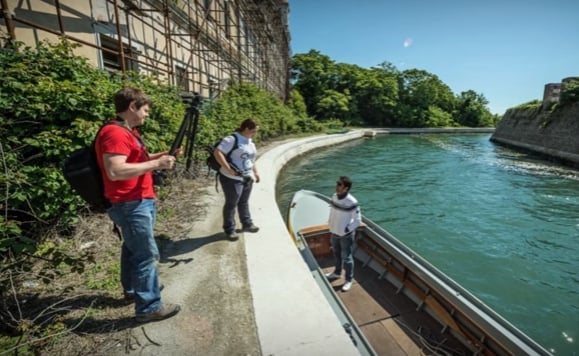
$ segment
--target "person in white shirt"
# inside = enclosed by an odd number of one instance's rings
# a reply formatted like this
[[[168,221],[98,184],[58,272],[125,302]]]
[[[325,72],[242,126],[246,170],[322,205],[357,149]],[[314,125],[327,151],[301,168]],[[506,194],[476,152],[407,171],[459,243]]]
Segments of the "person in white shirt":
[[[254,182],[259,183],[260,179],[255,162],[257,155],[256,147],[252,139],[260,128],[254,119],[246,119],[241,123],[239,128],[231,135],[224,138],[213,153],[220,165],[219,178],[225,197],[225,203],[223,209],[223,230],[229,239],[234,240],[238,238],[236,229],[235,214],[237,210],[242,227],[242,231],[255,233],[260,229],[253,222],[249,207],[249,200]],[[228,160],[226,152],[230,152]]]
[[[344,293],[351,288],[354,272],[354,262],[353,253],[356,231],[361,222],[361,210],[358,202],[356,198],[349,193],[352,186],[352,182],[350,178],[346,176],[341,176],[336,183],[336,193],[332,196],[330,213],[328,222],[331,235],[331,243],[335,258],[335,267],[334,271],[326,276],[331,281],[342,277],[342,266],[345,271],[345,282],[341,289]]]

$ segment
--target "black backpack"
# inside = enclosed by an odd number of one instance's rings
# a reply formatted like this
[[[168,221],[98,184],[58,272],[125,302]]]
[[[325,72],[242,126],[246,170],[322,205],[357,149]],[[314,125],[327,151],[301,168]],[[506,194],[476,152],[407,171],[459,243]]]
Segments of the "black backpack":
[[[214,151],[224,138],[220,138],[213,146],[206,146],[206,150],[209,154],[206,160],[206,162],[209,171],[213,170],[218,172],[221,167],[214,155]],[[233,134],[234,140],[234,144],[232,148],[225,156],[228,162],[233,151],[234,151],[239,147],[238,143],[238,139],[237,135]]]
[[[111,205],[104,195],[104,185],[100,168],[97,161],[95,148],[96,138],[105,126],[111,124],[119,124],[116,120],[102,126],[97,133],[94,140],[90,146],[81,148],[73,152],[69,157],[64,160],[63,167],[63,171],[64,177],[76,193],[88,203],[92,211],[104,213]]]

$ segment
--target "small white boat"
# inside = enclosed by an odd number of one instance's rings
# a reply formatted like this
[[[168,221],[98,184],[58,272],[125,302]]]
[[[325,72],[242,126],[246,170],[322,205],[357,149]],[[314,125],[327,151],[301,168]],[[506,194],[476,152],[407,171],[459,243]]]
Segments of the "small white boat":
[[[354,282],[351,290],[346,293],[340,291],[340,285],[344,281],[329,282],[325,277],[326,273],[333,271],[333,259],[327,222],[330,206],[330,198],[312,191],[300,190],[294,194],[287,212],[288,229],[305,261],[345,329],[362,355],[419,355],[423,354],[452,355],[551,355],[548,351],[450,278],[433,266],[389,233],[365,217],[356,237]]]

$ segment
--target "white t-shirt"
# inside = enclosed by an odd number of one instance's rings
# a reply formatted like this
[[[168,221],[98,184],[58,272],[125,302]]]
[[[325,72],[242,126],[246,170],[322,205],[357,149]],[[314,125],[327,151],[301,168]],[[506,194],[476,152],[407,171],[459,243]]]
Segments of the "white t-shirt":
[[[222,168],[220,170],[220,174],[232,179],[243,180],[242,176],[250,176],[255,180],[253,172],[253,166],[256,159],[257,153],[256,147],[252,140],[252,139],[246,137],[235,131],[232,135],[224,137],[217,147],[217,149],[223,153],[226,158],[228,154],[234,147],[235,141],[234,134],[237,138],[237,143],[238,147],[229,154],[229,162],[232,167],[240,172],[240,175],[236,176],[232,176]]]
[[[329,219],[328,221],[329,225],[329,229],[331,233],[339,236],[343,236],[353,231],[358,228],[361,222],[361,210],[357,200],[349,192],[345,197],[340,200],[335,192],[332,197]]]

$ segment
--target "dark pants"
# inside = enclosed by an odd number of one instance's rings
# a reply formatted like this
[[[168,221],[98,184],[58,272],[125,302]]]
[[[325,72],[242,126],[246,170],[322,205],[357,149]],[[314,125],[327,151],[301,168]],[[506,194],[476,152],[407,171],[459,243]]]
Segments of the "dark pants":
[[[243,226],[244,227],[252,225],[252,221],[249,206],[249,199],[252,189],[253,181],[244,182],[226,177],[220,174],[219,177],[220,183],[225,196],[225,203],[223,209],[223,229],[226,234],[234,233],[236,227],[235,218],[235,209],[237,208],[239,219]]]

